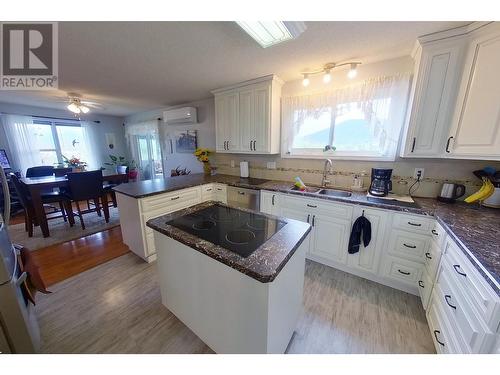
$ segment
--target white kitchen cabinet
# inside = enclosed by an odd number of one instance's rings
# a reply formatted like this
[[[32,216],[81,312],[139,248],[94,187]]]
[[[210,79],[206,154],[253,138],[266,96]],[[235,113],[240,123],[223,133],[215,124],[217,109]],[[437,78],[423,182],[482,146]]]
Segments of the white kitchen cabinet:
[[[350,219],[340,219],[332,215],[317,214],[315,213],[310,216],[310,222],[313,227],[313,231],[310,240],[310,248],[309,250],[311,255],[324,258],[337,264],[346,264],[347,261],[349,237],[351,228],[351,223]]]
[[[231,90],[215,96],[215,110],[216,132],[216,152],[223,152],[236,151],[240,149],[240,138],[239,115],[239,92],[235,90]]]
[[[280,215],[279,204],[280,195],[276,193],[272,192],[265,191],[261,191],[260,198],[260,211],[269,214],[278,216]]]
[[[273,154],[279,153],[280,139],[280,103],[282,82],[278,77],[271,75],[224,88],[212,91],[215,97],[217,152],[228,153]]]
[[[408,112],[408,117],[405,132],[405,142],[402,148],[402,156],[417,157],[437,157],[445,154],[446,142],[455,106],[456,94],[460,80],[463,62],[463,57],[466,41],[462,36],[449,39],[423,43],[417,42],[416,65],[410,102],[411,108]]]
[[[500,160],[500,75],[497,70],[500,65],[500,26],[497,22],[476,31],[470,36],[463,75],[458,97],[452,129],[449,136],[450,142],[450,154],[454,157],[472,158],[494,160]]]
[[[227,204],[227,185],[219,183],[216,183],[212,185],[214,185],[215,193],[215,200],[216,200],[225,204]]]
[[[116,193],[120,214],[120,224],[123,241],[130,249],[134,253],[148,262],[156,261],[156,250],[154,242],[153,230],[146,226],[146,222],[153,218],[185,208],[189,207],[202,202],[202,186],[197,186],[176,191],[163,193],[143,198],[136,198],[125,195],[118,192]]]
[[[358,206],[354,208],[352,221],[354,222],[357,218],[363,215],[371,222],[371,240],[368,246],[365,247],[362,240],[358,253],[353,254],[348,254],[348,266],[361,270],[361,271],[376,274],[378,270],[378,264],[382,254],[385,236],[385,232],[387,228],[388,213],[382,210]],[[350,234],[351,229],[349,226],[348,235],[348,239]]]

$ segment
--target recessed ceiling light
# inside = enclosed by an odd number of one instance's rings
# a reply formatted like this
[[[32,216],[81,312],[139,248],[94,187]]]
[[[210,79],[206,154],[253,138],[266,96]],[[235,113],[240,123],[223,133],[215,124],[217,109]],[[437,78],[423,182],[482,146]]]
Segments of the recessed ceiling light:
[[[237,24],[264,48],[289,40],[296,38],[307,28],[304,22],[298,21],[252,21],[248,22],[240,21],[236,21]]]

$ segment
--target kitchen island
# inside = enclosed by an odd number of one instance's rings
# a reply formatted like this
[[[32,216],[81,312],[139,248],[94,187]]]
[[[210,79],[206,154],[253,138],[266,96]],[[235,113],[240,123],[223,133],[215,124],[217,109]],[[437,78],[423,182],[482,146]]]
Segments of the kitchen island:
[[[293,220],[236,208],[210,201],[149,220],[146,225],[154,230],[162,303],[217,353],[284,353],[293,334],[301,310],[304,278],[305,256],[311,228],[309,224]]]

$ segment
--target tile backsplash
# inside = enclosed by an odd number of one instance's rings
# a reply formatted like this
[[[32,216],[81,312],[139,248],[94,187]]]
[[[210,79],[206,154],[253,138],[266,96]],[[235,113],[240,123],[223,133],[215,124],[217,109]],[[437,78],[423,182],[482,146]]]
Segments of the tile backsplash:
[[[393,162],[381,162],[333,160],[333,172],[329,179],[332,187],[347,189],[353,184],[354,175],[365,171],[364,186],[369,186],[370,181],[371,167],[393,168],[393,192],[399,194],[407,194],[409,186],[415,182],[413,176],[415,168],[424,168],[424,177],[419,187],[412,195],[420,197],[437,197],[444,182],[452,182],[464,184],[466,188],[466,196],[476,191],[482,182],[473,175],[472,171],[483,168],[488,165],[500,170],[500,162],[442,159],[404,159],[400,158]],[[293,179],[297,176],[301,177],[306,184],[317,185],[321,183],[324,160],[308,159],[287,159],[276,156],[229,154],[215,154],[214,160],[218,173],[236,175],[240,174],[239,162],[245,160],[249,162],[250,172],[250,177],[289,181],[293,185]],[[276,169],[267,169],[267,162],[276,162]],[[234,161],[234,167],[231,167],[231,161]]]

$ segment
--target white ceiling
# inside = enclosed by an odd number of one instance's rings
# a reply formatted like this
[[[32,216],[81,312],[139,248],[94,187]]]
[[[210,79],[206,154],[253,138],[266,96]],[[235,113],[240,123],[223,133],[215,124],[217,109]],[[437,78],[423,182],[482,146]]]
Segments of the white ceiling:
[[[353,59],[360,60],[364,63],[409,54],[418,36],[459,26],[467,23],[447,22],[306,22],[307,29],[298,39],[265,49],[261,47],[233,22],[61,22],[59,26],[59,91],[18,92],[0,91],[0,102],[6,102],[54,108],[64,108],[65,104],[57,101],[56,97],[64,97],[68,93],[77,93],[86,99],[102,103],[104,108],[93,112],[122,116],[146,110],[178,104],[209,97],[212,89],[273,73],[286,81],[299,79],[301,70],[315,68],[329,61],[340,62]]]

